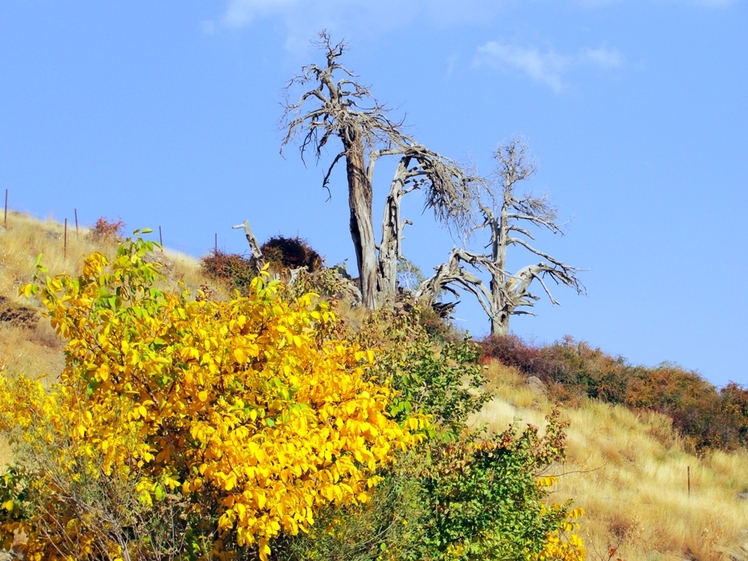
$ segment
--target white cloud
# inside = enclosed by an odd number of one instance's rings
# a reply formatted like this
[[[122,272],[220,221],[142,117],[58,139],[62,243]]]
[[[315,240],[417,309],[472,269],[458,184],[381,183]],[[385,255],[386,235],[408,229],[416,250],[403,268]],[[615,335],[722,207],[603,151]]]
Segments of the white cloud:
[[[217,27],[215,21],[211,20],[203,20],[200,25],[202,32],[206,35],[213,35],[216,31]]]
[[[701,6],[709,8],[720,8],[732,5],[737,4],[739,0],[656,0],[660,3],[666,2],[672,4],[676,4],[697,6]],[[584,8],[597,8],[625,2],[627,0],[570,0],[571,4]]]
[[[457,65],[459,58],[455,53],[447,58],[447,70],[446,75],[447,77],[451,76],[453,72]]]
[[[223,19],[223,23],[228,27],[243,27],[250,24],[257,19],[270,16],[281,15],[288,12],[289,8],[298,8],[298,6],[304,4],[303,0],[230,0],[226,9]]]
[[[622,66],[623,62],[623,58],[617,50],[604,48],[593,49],[587,48],[579,55],[578,60],[581,62],[589,62],[604,68],[616,68]]]
[[[707,7],[717,8],[726,7],[737,3],[737,0],[692,0],[691,3]]]
[[[479,67],[488,67],[504,71],[520,71],[532,79],[550,87],[557,92],[565,90],[566,84],[563,78],[573,67],[584,65],[591,65],[603,68],[618,68],[624,63],[623,58],[617,50],[608,48],[584,49],[575,55],[559,54],[552,50],[541,52],[537,47],[525,47],[491,41],[479,47],[472,65]]]
[[[533,79],[548,85],[556,91],[563,90],[562,74],[572,62],[571,57],[559,55],[552,51],[542,53],[536,48],[526,48],[513,45],[505,45],[492,41],[478,48],[475,64],[479,66],[488,66],[502,70],[513,69],[521,71]]]
[[[286,47],[291,50],[308,48],[310,38],[321,29],[327,29],[336,36],[356,36],[357,40],[379,36],[384,33],[413,24],[426,22],[437,27],[448,27],[458,24],[490,21],[508,5],[517,0],[390,0],[283,0],[230,0],[220,20],[225,27],[232,28],[246,27],[264,19],[274,18],[282,21],[288,33]]]

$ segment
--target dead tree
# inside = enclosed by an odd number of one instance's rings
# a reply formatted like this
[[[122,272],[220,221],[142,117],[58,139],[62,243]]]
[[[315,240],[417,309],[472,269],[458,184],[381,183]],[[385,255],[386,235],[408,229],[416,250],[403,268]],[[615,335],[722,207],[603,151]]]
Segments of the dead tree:
[[[245,236],[249,244],[252,258],[258,270],[262,270],[265,264],[265,260],[260,246],[252,231],[248,220],[246,220],[241,224],[232,226],[232,229],[243,229],[245,233]]]
[[[417,296],[432,305],[438,294],[445,290],[456,294],[456,289],[466,290],[473,294],[489,317],[492,334],[504,334],[508,332],[510,315],[533,314],[520,308],[533,306],[540,297],[528,291],[534,280],[538,282],[553,304],[557,304],[544,279],[571,287],[579,293],[584,293],[584,288],[577,278],[578,269],[570,266],[531,245],[529,240],[535,240],[528,227],[534,226],[547,229],[555,234],[564,234],[557,222],[557,209],[548,203],[547,197],[517,196],[515,190],[518,183],[529,178],[535,171],[535,165],[527,160],[527,146],[520,140],[514,140],[496,151],[497,170],[495,186],[473,191],[473,200],[484,220],[475,229],[488,229],[490,235],[487,253],[478,253],[458,248],[453,249],[447,261],[438,267],[432,277],[424,281],[417,292]],[[540,263],[528,265],[513,273],[507,270],[507,251],[510,246],[518,246],[541,258]],[[488,287],[480,277],[466,266],[476,271],[485,270],[490,278]]]
[[[345,161],[350,213],[350,231],[355,251],[363,306],[373,309],[396,294],[397,262],[401,256],[402,230],[409,222],[400,215],[401,201],[404,195],[415,190],[425,191],[425,206],[433,210],[437,219],[448,224],[463,225],[468,222],[472,208],[471,185],[474,179],[455,162],[424,147],[402,132],[402,123],[391,120],[385,107],[372,96],[368,87],[361,84],[355,75],[340,64],[339,59],[348,50],[345,43],[332,44],[327,33],[322,31],[318,45],[324,51],[326,60],[324,65],[311,64],[302,68],[302,73],[291,80],[287,87],[283,128],[287,131],[280,151],[291,141],[298,140],[302,161],[310,149],[318,162],[323,149],[331,139],[339,139],[341,148],[324,174],[323,186],[328,189],[332,171],[341,160]],[[396,157],[398,161],[385,206],[380,245],[375,242],[372,203],[375,167],[381,157]],[[290,100],[291,89],[299,86],[305,90],[295,102]]]

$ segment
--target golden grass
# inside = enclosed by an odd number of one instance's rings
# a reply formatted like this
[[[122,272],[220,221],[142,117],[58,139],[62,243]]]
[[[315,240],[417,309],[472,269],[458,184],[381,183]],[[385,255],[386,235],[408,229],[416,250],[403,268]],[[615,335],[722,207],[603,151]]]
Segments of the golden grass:
[[[575,505],[585,509],[581,533],[589,550],[589,559],[607,559],[679,561],[685,559],[712,560],[748,560],[748,501],[737,499],[737,494],[748,490],[748,453],[744,451],[734,453],[714,452],[702,458],[687,454],[666,417],[654,414],[637,415],[625,408],[592,401],[583,401],[578,408],[563,409],[563,415],[570,423],[567,433],[567,459],[564,465],[554,467],[552,471],[562,474],[551,498],[555,503],[573,499]],[[544,394],[529,386],[515,370],[493,363],[487,371],[495,397],[471,422],[486,425],[490,430],[501,431],[515,419],[539,425],[552,406]],[[691,492],[689,497],[687,472],[691,470]],[[617,547],[615,554],[610,554],[610,547]]]
[[[63,273],[73,274],[81,268],[84,256],[96,250],[102,251],[102,246],[89,238],[87,229],[81,228],[77,234],[74,227],[68,228],[67,239],[67,251],[64,250],[64,226],[52,220],[40,220],[33,217],[14,212],[9,212],[7,230],[0,228],[0,293],[10,297],[16,294],[19,287],[30,281],[34,271],[34,261],[37,255],[43,254],[43,263],[52,275]]]
[[[63,273],[73,275],[80,272],[85,257],[96,250],[111,257],[116,249],[116,243],[93,239],[88,228],[82,226],[76,234],[75,227],[68,227],[66,252],[63,225],[52,220],[42,220],[26,215],[10,211],[8,218],[8,226],[7,231],[0,226],[0,294],[12,297],[17,293],[19,287],[29,282],[34,271],[34,261],[39,254],[43,255],[42,262],[52,276]],[[199,286],[206,282],[200,271],[198,259],[165,248],[163,252],[156,252],[156,256],[164,265],[163,272],[170,280],[182,280],[189,286]]]

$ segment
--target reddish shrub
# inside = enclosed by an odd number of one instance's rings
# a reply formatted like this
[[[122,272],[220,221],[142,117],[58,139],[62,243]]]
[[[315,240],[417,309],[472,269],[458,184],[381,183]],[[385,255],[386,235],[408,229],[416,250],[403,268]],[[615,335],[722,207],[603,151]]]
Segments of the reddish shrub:
[[[734,438],[743,446],[748,447],[748,387],[741,386],[734,382],[729,382],[728,385],[720,390],[721,406],[722,413],[726,418],[727,422],[734,430]]]
[[[601,349],[591,347],[587,342],[576,342],[572,337],[566,336],[563,341],[544,348],[544,353],[560,364],[558,377],[555,381],[568,385],[574,386],[579,393],[608,402],[617,403],[624,403],[626,391],[632,372],[632,367],[628,366],[623,356],[614,357],[605,353]]]
[[[485,363],[488,358],[497,360],[508,366],[512,366],[524,373],[537,376],[545,382],[558,382],[563,372],[563,364],[551,353],[545,352],[545,349],[528,344],[519,337],[511,335],[497,335],[489,336],[478,342],[482,349],[481,362]]]
[[[100,217],[96,222],[94,226],[90,231],[90,236],[96,240],[105,241],[111,241],[118,242],[122,241],[122,232],[125,228],[125,224],[120,217],[116,221],[108,219],[104,217]]]
[[[224,283],[231,289],[236,289],[241,292],[247,289],[251,281],[258,274],[258,269],[255,263],[252,259],[239,254],[226,253],[219,250],[215,250],[210,254],[201,258],[201,266],[204,274],[213,280]]]
[[[488,337],[481,342],[483,363],[490,357],[530,375],[538,376],[548,384],[554,397],[563,400],[573,400],[583,395],[608,402],[624,404],[635,410],[652,410],[666,415],[672,419],[674,427],[696,451],[711,448],[733,449],[738,446],[748,446],[748,389],[732,383],[719,391],[697,373],[673,364],[665,363],[655,368],[632,366],[621,356],[614,357],[584,342],[576,342],[570,336],[552,345],[539,347],[527,343],[515,335]]]

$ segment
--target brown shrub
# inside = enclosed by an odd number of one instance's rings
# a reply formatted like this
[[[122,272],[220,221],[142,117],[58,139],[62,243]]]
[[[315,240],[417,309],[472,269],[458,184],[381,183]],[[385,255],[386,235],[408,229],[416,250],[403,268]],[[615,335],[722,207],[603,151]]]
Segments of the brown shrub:
[[[96,241],[114,242],[118,243],[122,241],[122,234],[125,227],[125,224],[120,217],[116,221],[108,219],[104,217],[100,217],[96,222],[94,226],[90,231],[89,235]]]
[[[224,284],[228,288],[232,290],[236,289],[242,292],[246,291],[253,278],[257,276],[258,272],[258,268],[254,260],[239,254],[226,253],[220,250],[216,250],[200,259],[202,272],[210,279]]]
[[[270,265],[282,268],[294,269],[304,267],[310,272],[316,272],[322,268],[322,260],[319,254],[311,248],[307,241],[299,237],[293,238],[288,238],[280,235],[272,237],[261,246],[261,250],[266,260]]]

